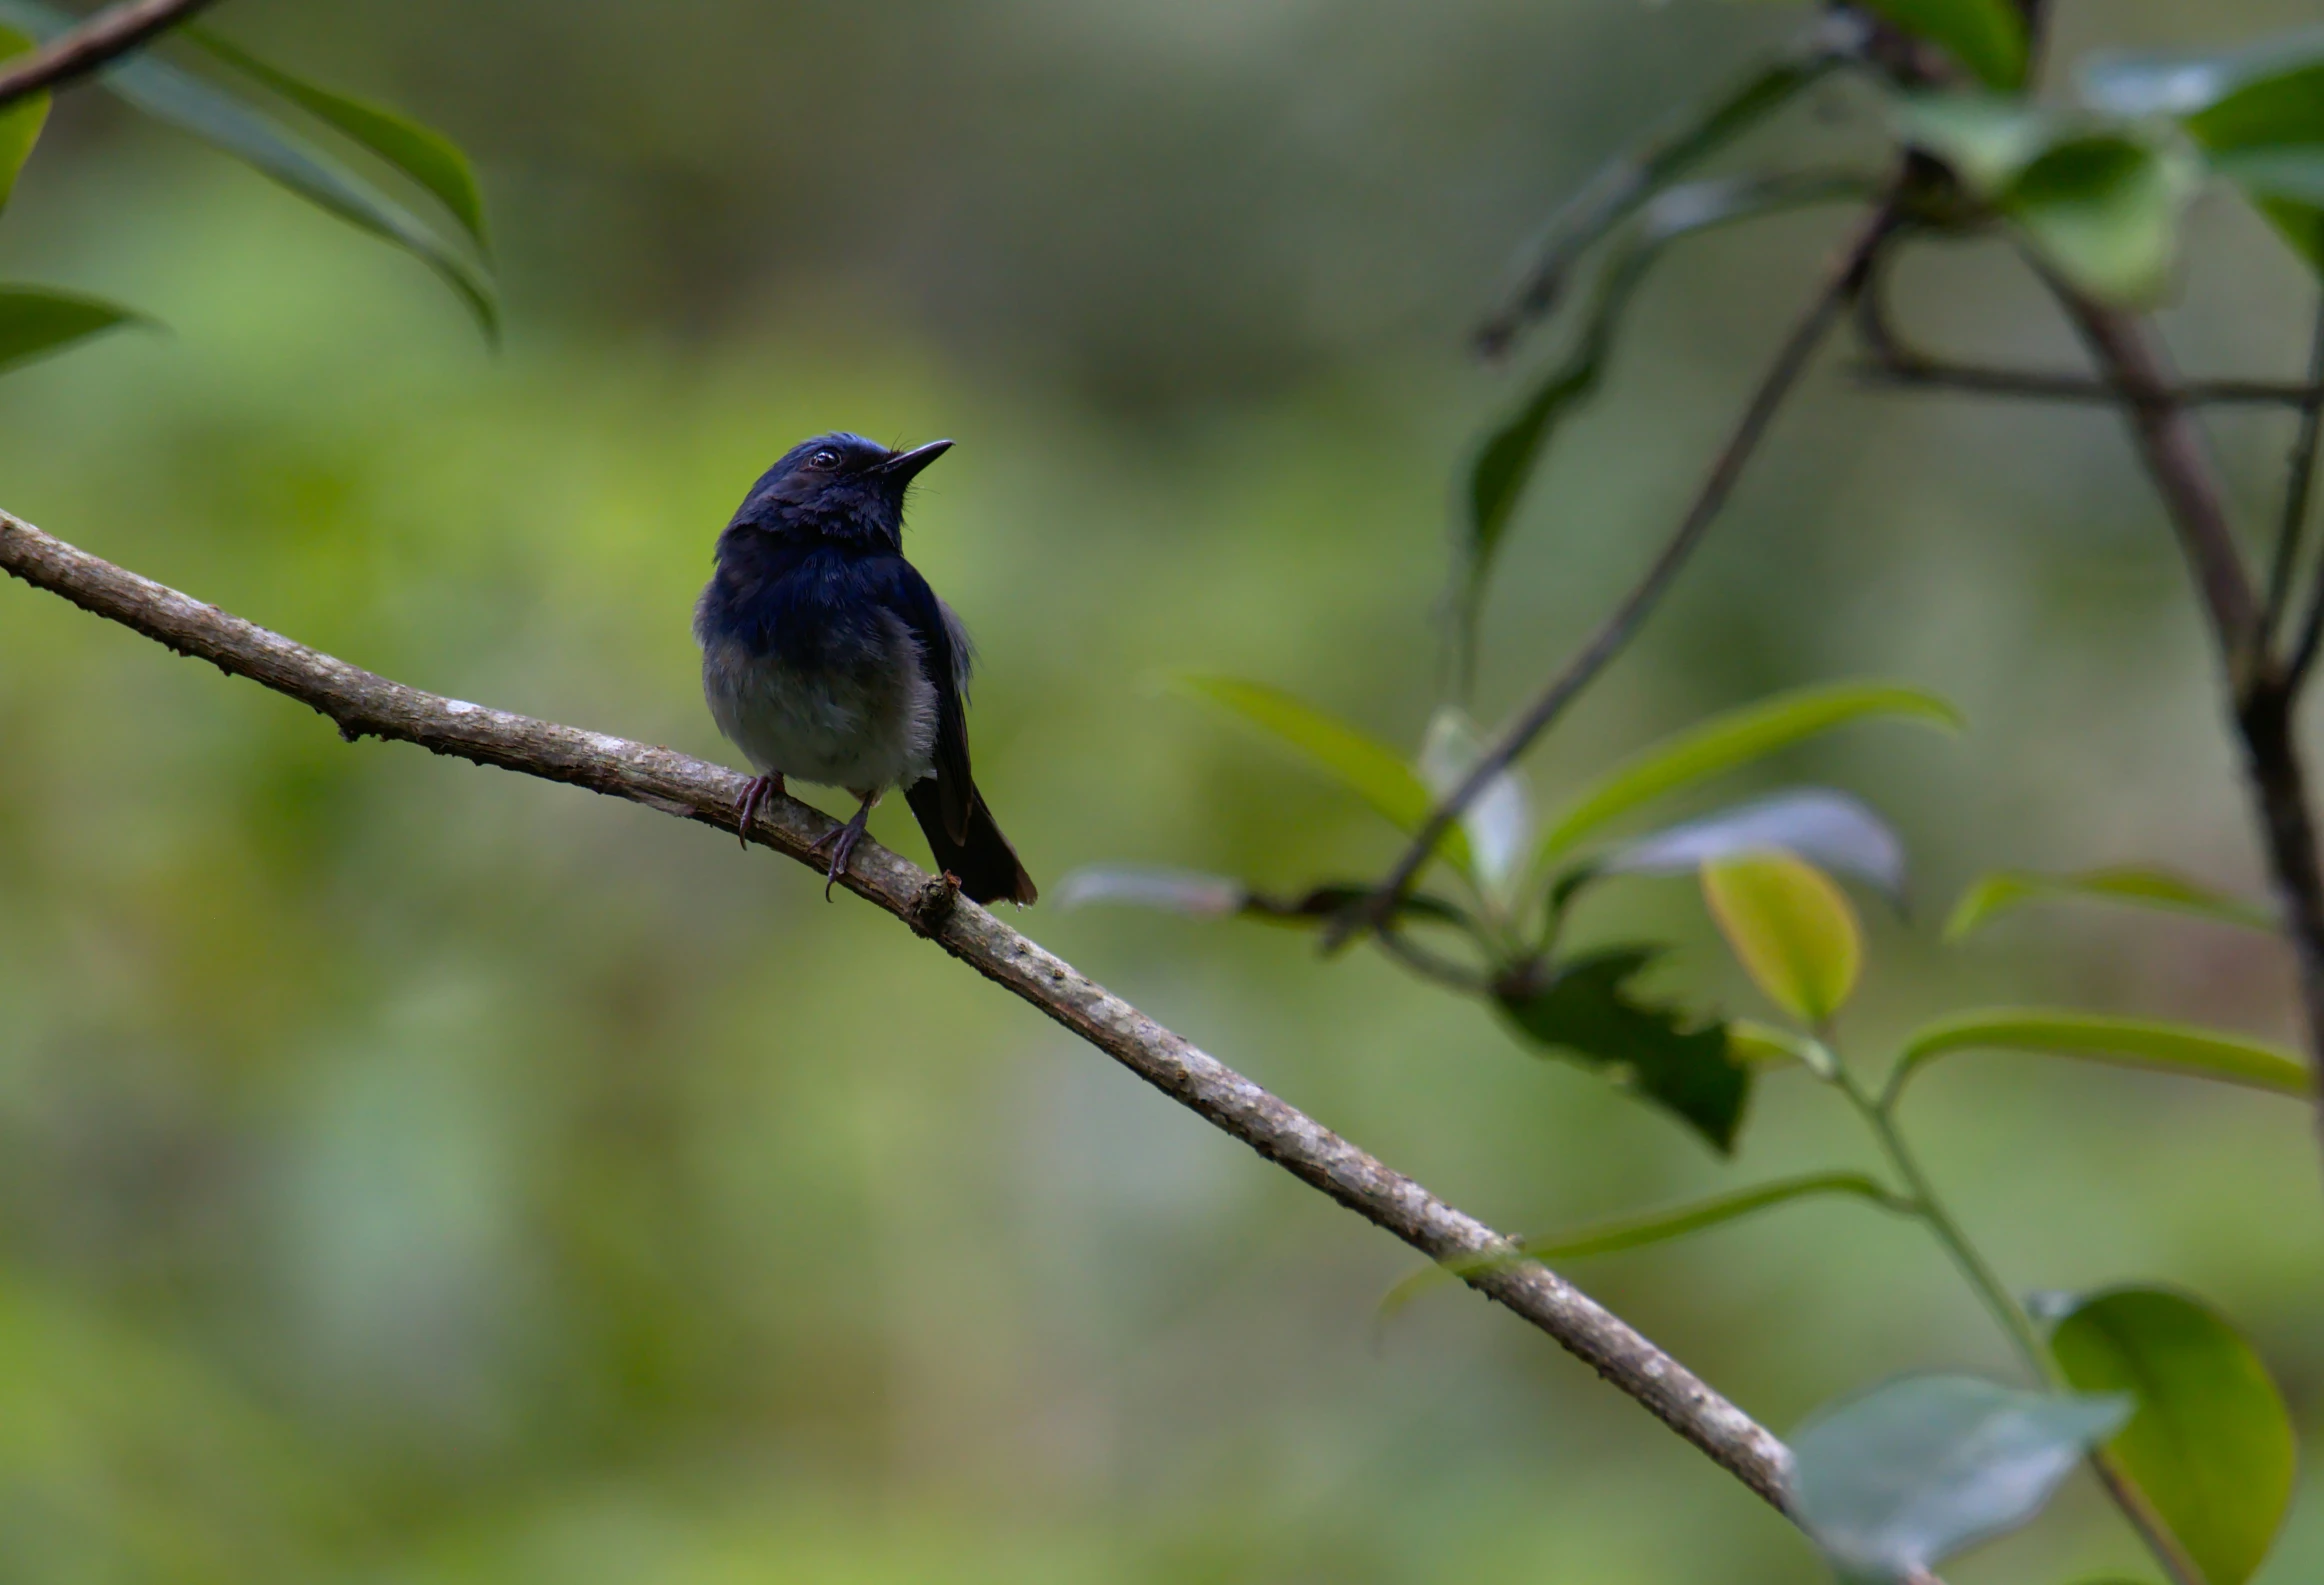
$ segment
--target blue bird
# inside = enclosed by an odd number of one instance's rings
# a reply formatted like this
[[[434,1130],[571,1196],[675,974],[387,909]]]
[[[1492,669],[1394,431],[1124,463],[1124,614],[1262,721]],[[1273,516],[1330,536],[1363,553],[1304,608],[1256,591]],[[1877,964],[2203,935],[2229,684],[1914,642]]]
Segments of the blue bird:
[[[716,724],[759,771],[738,802],[741,831],[788,777],[847,789],[861,801],[854,818],[833,834],[826,892],[844,871],[874,806],[890,787],[902,787],[938,864],[972,901],[1034,902],[1037,890],[985,805],[971,774],[964,705],[972,657],[966,629],[900,551],[904,497],[911,480],[953,444],[948,439],[897,452],[853,433],[832,433],[800,443],[757,480],[715,546],[715,572],[697,602],[692,629],[703,653],[704,694]]]

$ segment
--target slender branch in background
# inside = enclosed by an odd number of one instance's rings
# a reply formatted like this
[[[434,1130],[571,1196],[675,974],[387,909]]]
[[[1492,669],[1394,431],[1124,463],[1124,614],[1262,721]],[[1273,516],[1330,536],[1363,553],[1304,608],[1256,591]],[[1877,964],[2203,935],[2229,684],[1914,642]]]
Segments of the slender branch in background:
[[[1841,254],[1810,305],[1780,348],[1678,527],[1636,585],[1555,678],[1497,739],[1453,793],[1438,805],[1387,877],[1363,900],[1325,928],[1327,950],[1389,919],[1444,835],[1481,791],[1507,769],[1622,649],[1666,593],[1718,515],[1755,450],[1835,320],[1861,288],[1894,224],[1892,209],[1885,203]]]
[[[915,866],[867,840],[840,881],[1265,1158],[1439,1262],[1467,1264],[1465,1281],[1537,1326],[1773,1505],[1788,1513],[1792,1457],[1781,1441],[1622,1321],[1488,1227],[1443,1201],[1130,1006]],[[669,750],[435,696],[353,667],[87,554],[0,511],[0,570],[176,650],[301,702],[329,718],[349,741],[366,735],[414,743],[436,753],[581,787],[731,831],[746,777]],[[778,795],[745,834],[821,872],[815,846],[836,824],[803,803]]]
[[[2130,393],[2106,382],[2076,375],[1982,367],[1920,358],[1889,363],[1876,357],[1856,371],[1867,383],[1908,388],[1923,388],[2014,398],[2120,405],[2134,399]],[[2185,382],[2164,394],[2164,406],[2296,406],[2307,410],[2324,397],[2324,385],[2258,381],[2222,380]]]
[[[2156,399],[2170,384],[2167,365],[2142,321],[2092,303],[2053,279],[2052,288],[2090,346],[2105,378],[2142,394],[2126,411],[2137,447],[2161,495],[2197,582],[2229,678],[2231,717],[2243,748],[2246,776],[2285,932],[2294,952],[2311,1063],[2318,1085],[2318,1128],[2324,1133],[2324,877],[2304,767],[2294,734],[2293,713],[2305,667],[2286,670],[2269,654],[2261,609],[2228,525],[2225,488],[2190,413]]]
[[[51,39],[47,44],[0,67],[0,108],[36,92],[56,87],[96,71],[206,7],[215,0],[128,0]]]
[[[2301,421],[2290,457],[2285,497],[2269,584],[2266,617],[2268,634],[2277,633],[2288,603],[2300,546],[2311,504],[2320,437],[2324,432],[2324,390],[2319,390],[2303,404]],[[2319,627],[2324,627],[2324,571],[2319,571],[2318,584],[2286,677],[2295,693],[2313,660]],[[2312,340],[2309,370],[2311,385],[2324,384],[2324,297],[2320,297]]]

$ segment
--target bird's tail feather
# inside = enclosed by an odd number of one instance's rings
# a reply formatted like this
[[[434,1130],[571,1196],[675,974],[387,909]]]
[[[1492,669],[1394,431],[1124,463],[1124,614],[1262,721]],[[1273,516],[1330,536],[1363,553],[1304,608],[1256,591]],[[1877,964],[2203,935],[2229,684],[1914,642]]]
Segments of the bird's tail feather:
[[[939,870],[958,877],[963,895],[980,904],[1002,899],[1028,905],[1035,901],[1038,891],[979,794],[971,786],[966,829],[961,839],[955,840],[947,829],[939,780],[931,776],[906,789],[906,798],[924,832]]]

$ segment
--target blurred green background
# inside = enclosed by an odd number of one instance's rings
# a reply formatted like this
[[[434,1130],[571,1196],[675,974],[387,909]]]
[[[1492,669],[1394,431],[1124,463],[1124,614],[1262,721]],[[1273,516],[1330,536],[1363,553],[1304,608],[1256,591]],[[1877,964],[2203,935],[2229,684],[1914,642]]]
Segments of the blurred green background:
[[[1373,1305],[1412,1257],[800,868],[642,809],[335,733],[312,714],[13,584],[0,589],[0,1577],[11,1581],[1010,1582],[1775,1582],[1817,1578],[1808,1547],[1732,1481],[1532,1331],[1465,1294],[1439,1293],[1381,1329]],[[88,93],[62,104],[0,230],[7,275],[110,293],[166,320],[0,382],[0,502],[68,540],[414,685],[730,759],[701,706],[686,618],[716,531],[766,461],[818,429],[962,443],[917,491],[909,548],[981,640],[974,728],[987,793],[1042,883],[1093,860],[1188,864],[1287,888],[1384,864],[1393,834],[1272,748],[1154,688],[1174,668],[1270,680],[1409,744],[1429,712],[1453,471],[1515,387],[1464,360],[1463,333],[1548,205],[1669,98],[1711,85],[1796,15],[1698,0],[837,4],[233,0],[219,30],[326,83],[382,97],[452,132],[481,163],[503,258],[511,336],[496,358],[420,268]],[[1874,673],[1937,687],[1971,715],[1965,739],[1873,724],[1704,795],[1812,778],[1867,796],[1915,849],[1916,916],[1874,919],[1874,968],[1844,1034],[1865,1059],[1909,1023],[1971,1000],[2042,999],[2290,1033],[2287,965],[2267,944],[2199,924],[2050,909],[1943,950],[1933,926],[1963,880],[1988,866],[2158,860],[2257,894],[2257,868],[2182,573],[2116,427],[2102,415],[1865,392],[1828,358],[1674,601],[1529,767],[1545,799],[1643,741],[1775,687]],[[1862,1153],[1828,1096],[1769,1081],[1736,1163],[1371,956],[1325,964],[1293,933],[1041,906],[1023,927],[1173,1026],[1481,1217],[1534,1232]],[[2324,1199],[2301,1108],[2163,1079],[1973,1057],[1915,1094],[1929,1164],[2020,1288],[2163,1278],[2201,1290],[2252,1330],[2311,1436],[2324,1430]],[[1604,398],[1544,471],[1489,607],[1481,710],[1504,710],[1586,630],[1667,525],[1842,220],[1826,214],[1698,242],[1649,289]],[[2010,1369],[2002,1342],[1921,1237],[1856,1204],[1812,1205],[1571,1275],[1779,1430],[1834,1394],[1906,1368]],[[2190,368],[2290,377],[2306,344],[2306,286],[2255,221],[2211,198],[2172,330]],[[1952,349],[2062,362],[2074,349],[1999,248],[1922,252],[1900,283],[1912,326]],[[1678,940],[1663,988],[1761,1014],[1678,881],[1593,903],[1585,935]],[[2301,0],[2066,4],[2060,46],[2231,40],[2306,19]],[[2071,1487],[2052,1521],[1947,1571],[1970,1584],[2137,1567],[2132,1543],[2091,1491]],[[2216,427],[2243,504],[2267,512],[2286,424],[2236,415]],[[1837,91],[1753,148],[1860,143],[1866,106]],[[2312,1480],[2266,1583],[2324,1571],[2324,1491]],[[874,831],[921,854],[900,805]]]

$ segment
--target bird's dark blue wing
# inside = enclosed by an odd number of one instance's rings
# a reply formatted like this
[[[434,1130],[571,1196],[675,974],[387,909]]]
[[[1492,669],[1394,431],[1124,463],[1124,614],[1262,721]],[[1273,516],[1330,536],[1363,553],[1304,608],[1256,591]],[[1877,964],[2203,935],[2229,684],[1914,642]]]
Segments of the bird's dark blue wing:
[[[942,604],[924,578],[900,556],[882,556],[857,565],[880,601],[900,618],[918,643],[923,670],[937,703],[937,729],[933,758],[943,824],[955,841],[966,841],[975,800],[961,684],[967,672],[964,635],[957,633]]]

